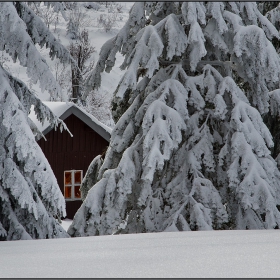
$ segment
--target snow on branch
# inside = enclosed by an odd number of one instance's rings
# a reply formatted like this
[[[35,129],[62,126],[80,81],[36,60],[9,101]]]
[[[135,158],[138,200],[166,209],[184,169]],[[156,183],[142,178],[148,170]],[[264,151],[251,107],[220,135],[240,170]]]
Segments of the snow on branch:
[[[65,2],[49,2],[45,1],[47,2],[43,2],[45,6],[46,5],[49,9],[49,7],[52,7],[54,12],[57,13],[59,13],[60,12],[65,20],[67,20],[67,17],[65,13],[66,7],[64,3]]]
[[[135,34],[143,27],[145,23],[144,4],[140,2],[136,2],[131,9],[128,21],[126,23],[116,36],[109,40],[102,46],[96,66],[92,73],[88,77],[85,83],[86,87],[90,90],[93,88],[99,88],[101,81],[101,73],[105,70],[106,72],[110,72],[115,63],[115,57],[117,52],[119,51],[123,54],[130,50],[131,46],[133,44],[132,39]],[[86,92],[84,98],[87,94]]]
[[[49,54],[51,58],[57,57],[63,63],[69,63],[73,60],[68,50],[64,46],[59,43],[55,37],[46,26],[43,22],[40,17],[35,14],[25,3],[21,2],[16,2],[15,6],[19,13],[20,17],[26,25],[28,33],[34,44],[39,44],[42,48],[44,45],[51,50]],[[46,2],[45,5],[53,5],[55,6],[61,3]],[[57,7],[57,9],[63,9],[61,8]]]
[[[38,120],[43,124],[46,119],[50,123],[51,127],[57,128],[59,125],[61,131],[64,129],[72,136],[71,132],[70,132],[65,123],[61,120],[38,98],[31,92],[29,90],[25,84],[21,81],[12,76],[5,70],[0,66],[0,75],[6,78],[11,88],[21,102],[24,112],[28,115],[30,111],[32,105],[34,105],[34,110]],[[4,92],[6,89],[4,86]]]
[[[276,89],[276,90],[269,92],[269,96],[270,98],[269,102],[270,106],[270,111],[273,116],[279,116],[280,114],[280,89]]]
[[[256,2],[247,3],[249,2],[241,2],[239,3],[240,7],[240,12],[245,14],[248,16],[248,20],[251,22],[249,23],[257,26],[260,25],[260,26],[264,31],[266,35],[270,40],[274,37],[278,38],[279,40],[279,33],[275,27],[273,22],[269,21],[267,17],[263,15],[262,15],[257,6]]]
[[[203,3],[201,2],[193,2],[185,1],[187,2],[183,2],[181,9],[184,20],[186,24],[191,24],[197,21],[198,21],[202,24],[205,24],[206,22],[206,9]]]
[[[2,2],[0,5],[0,20],[1,24],[0,35],[0,50],[5,51],[13,58],[14,62],[18,59],[21,65],[27,68],[27,73],[33,83],[40,82],[41,91],[48,90],[53,98],[56,99],[59,93],[59,86],[56,82],[48,66],[37,50],[27,31],[26,25],[22,19],[18,16],[18,12],[13,4],[8,2]],[[68,51],[64,52],[65,48],[54,42],[54,36],[47,33],[39,40],[38,30],[34,30],[34,25],[32,25],[32,30],[31,35],[34,40],[43,44],[47,41],[51,50],[52,54],[58,56],[65,61],[70,59]],[[38,28],[44,24],[36,17],[38,24]],[[27,11],[26,15],[28,15],[29,8],[26,6]],[[43,28],[42,32],[47,31]],[[31,10],[29,14],[33,13]],[[25,15],[23,9],[23,15]]]
[[[171,14],[154,26],[150,25],[139,31],[135,37],[135,41],[136,43],[130,54],[126,56],[125,60],[122,65],[122,68],[128,67],[128,68],[125,74],[122,78],[116,91],[116,97],[122,99],[124,93],[128,88],[135,89],[137,81],[137,73],[138,67],[142,67],[147,70],[145,75],[150,78],[159,67],[158,59],[162,54],[165,48],[166,52],[166,59],[170,60],[175,56],[181,55],[187,47],[188,43],[187,37],[177,18]],[[177,42],[175,45],[173,41]]]
[[[228,21],[232,23],[235,31],[233,53],[231,57],[232,67],[238,74],[242,78],[246,81],[248,81],[252,89],[249,93],[249,97],[252,98],[253,104],[258,107],[261,113],[264,113],[268,111],[268,96],[267,94],[270,88],[273,88],[279,79],[280,65],[280,60],[278,55],[271,42],[267,38],[264,31],[256,25],[243,26],[239,24],[229,11],[225,11],[224,15]],[[271,67],[267,67],[268,64]]]

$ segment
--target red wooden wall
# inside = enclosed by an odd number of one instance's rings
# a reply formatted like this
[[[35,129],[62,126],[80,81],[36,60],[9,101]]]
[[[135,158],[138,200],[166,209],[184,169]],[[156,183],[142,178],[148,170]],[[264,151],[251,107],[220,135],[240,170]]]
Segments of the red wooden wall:
[[[64,194],[64,170],[83,170],[83,175],[84,177],[88,167],[94,157],[102,153],[109,144],[105,139],[98,134],[76,116],[72,114],[64,120],[68,128],[73,135],[73,137],[70,136],[68,132],[64,131],[61,133],[59,129],[56,132],[54,129],[45,135],[46,141],[42,138],[38,141],[38,143],[50,164],[56,177],[62,193]],[[67,218],[72,219],[82,203],[81,199],[80,200],[66,201]]]

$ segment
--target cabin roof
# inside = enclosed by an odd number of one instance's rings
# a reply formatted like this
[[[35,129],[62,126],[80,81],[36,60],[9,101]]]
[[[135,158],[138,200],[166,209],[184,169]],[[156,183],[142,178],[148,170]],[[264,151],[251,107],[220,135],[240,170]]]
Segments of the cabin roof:
[[[66,119],[66,118],[72,114],[76,116],[90,127],[101,136],[109,142],[112,130],[112,129],[108,127],[99,121],[93,116],[74,104],[73,102],[51,102],[43,101],[43,103],[51,109],[54,114],[62,120]],[[50,124],[46,119],[43,125],[38,120],[36,116],[34,111],[34,107],[32,105],[31,111],[29,117],[35,124],[40,131],[45,135],[53,129]]]

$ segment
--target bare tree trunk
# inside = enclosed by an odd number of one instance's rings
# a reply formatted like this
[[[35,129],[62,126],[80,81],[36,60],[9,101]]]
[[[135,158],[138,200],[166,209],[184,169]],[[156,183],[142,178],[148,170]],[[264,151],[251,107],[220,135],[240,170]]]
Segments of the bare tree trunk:
[[[72,63],[71,65],[72,83],[72,98],[73,102],[77,103],[78,101],[82,103],[83,105],[82,95],[83,87],[82,89],[83,83],[83,75],[88,72],[85,65],[86,60],[90,58],[90,55],[94,52],[94,48],[89,44],[88,39],[88,32],[86,31],[82,31],[80,41],[75,43],[71,43],[69,47],[70,54],[75,58],[76,63]],[[87,67],[91,67],[91,64],[88,66]]]
[[[72,65],[71,67],[72,77],[72,98],[74,103],[77,103],[81,96],[80,88],[81,84],[81,76],[80,72],[76,67]]]

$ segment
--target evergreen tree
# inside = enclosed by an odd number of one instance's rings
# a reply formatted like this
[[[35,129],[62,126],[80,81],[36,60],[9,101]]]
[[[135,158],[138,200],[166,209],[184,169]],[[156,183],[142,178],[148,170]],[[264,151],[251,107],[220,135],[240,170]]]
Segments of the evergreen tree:
[[[242,2],[138,2],[131,8],[129,20],[116,36],[103,45],[96,67],[87,81],[88,89],[100,86],[101,74],[104,70],[109,72],[114,65],[116,52],[121,52],[125,57],[121,67],[125,72],[114,94],[113,106],[116,125],[112,133],[110,145],[98,174],[98,181],[90,190],[68,231],[71,236],[81,236],[125,233],[194,230],[229,229],[269,229],[278,228],[280,224],[280,174],[275,161],[269,153],[274,143],[270,132],[260,116],[267,113],[278,115],[280,59],[271,42],[273,38],[279,38],[278,32],[270,21],[260,13],[256,3]]]
[[[79,29],[77,25],[77,23],[76,25],[72,18],[70,18],[67,24],[67,35],[71,38],[69,39],[75,40],[79,39]]]
[[[65,216],[65,201],[49,164],[40,148],[36,143],[33,132],[36,134],[40,133],[33,122],[28,117],[32,104],[38,119],[43,123],[46,118],[53,126],[67,129],[64,123],[59,120],[22,82],[11,75],[0,66],[0,178],[0,240],[9,240],[69,237],[59,223],[60,217]],[[33,83],[39,82],[42,90],[48,90],[55,101],[59,96],[59,89],[45,61],[35,47],[36,42],[42,46],[46,45],[50,50],[50,56],[59,58],[63,63],[70,62],[71,57],[68,51],[61,45],[56,40],[45,25],[24,2],[1,2],[0,7],[0,51],[6,51],[16,62],[17,58],[21,65],[27,68],[27,72]]]
[[[263,15],[270,14],[272,10],[272,14],[270,20],[273,24],[277,23],[274,21],[278,19],[275,19],[280,16],[274,13],[278,10],[277,6],[279,5],[279,2],[275,1],[259,1],[258,3],[257,1],[258,8]],[[276,10],[274,9],[277,8]]]
[[[80,187],[82,201],[83,200],[85,200],[89,190],[93,187],[98,180],[98,172],[103,162],[103,159],[101,155],[99,155],[95,157],[91,163],[82,182],[81,189]]]
[[[271,150],[271,154],[274,159],[276,159],[278,165],[278,169],[280,169],[280,123],[278,114],[271,114],[271,112],[268,112],[262,116],[265,123],[269,129],[272,135],[273,139],[274,145],[270,150]],[[265,15],[274,25],[279,32],[280,26],[280,9],[279,2],[265,1],[267,2],[258,2],[258,6],[263,15]],[[278,54],[280,53],[280,42],[279,38],[273,38],[272,42]],[[276,97],[275,94],[274,97]]]

